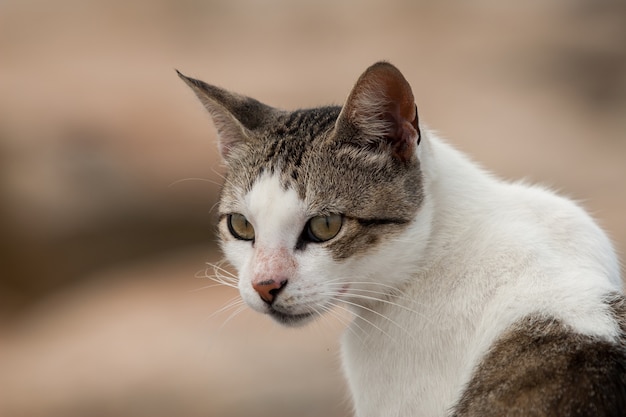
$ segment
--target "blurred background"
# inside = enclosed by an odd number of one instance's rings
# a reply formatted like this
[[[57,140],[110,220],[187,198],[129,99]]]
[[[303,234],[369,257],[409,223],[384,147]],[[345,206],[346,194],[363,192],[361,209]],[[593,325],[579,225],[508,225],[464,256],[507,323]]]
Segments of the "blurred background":
[[[339,365],[338,340],[343,320],[326,318],[302,330],[283,329],[261,316],[239,308],[235,290],[210,285],[211,266],[221,258],[214,242],[214,211],[222,170],[216,151],[215,130],[199,102],[175,74],[174,69],[286,109],[342,102],[360,73],[371,63],[385,58],[398,66],[412,84],[422,120],[501,177],[544,183],[582,202],[608,231],[621,254],[626,248],[626,6],[624,0],[443,1],[135,0],[0,0],[0,415],[8,417],[138,416],[345,416],[350,411]]]

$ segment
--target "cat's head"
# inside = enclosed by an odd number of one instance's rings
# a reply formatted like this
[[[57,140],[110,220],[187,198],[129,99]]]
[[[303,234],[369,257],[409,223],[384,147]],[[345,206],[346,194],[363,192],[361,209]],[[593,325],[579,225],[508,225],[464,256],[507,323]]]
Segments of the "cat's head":
[[[428,222],[415,221],[424,202],[423,181],[417,149],[421,139],[417,111],[410,85],[395,67],[387,63],[377,63],[366,70],[356,83],[343,107],[326,107],[293,111],[282,111],[245,97],[179,74],[194,91],[211,114],[219,135],[219,150],[227,167],[219,208],[219,233],[226,258],[238,269],[240,293],[248,305],[258,311],[269,314],[283,324],[300,324],[343,301],[354,306],[363,306],[386,295],[398,287],[419,254],[419,241],[426,241]]]

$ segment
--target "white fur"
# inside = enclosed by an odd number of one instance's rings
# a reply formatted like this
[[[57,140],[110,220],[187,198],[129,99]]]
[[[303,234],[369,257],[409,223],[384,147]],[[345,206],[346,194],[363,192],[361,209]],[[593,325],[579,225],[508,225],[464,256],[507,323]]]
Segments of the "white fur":
[[[257,310],[266,312],[267,308],[251,287],[257,260],[254,251],[288,248],[295,261],[296,271],[276,303],[283,311],[297,313],[325,310],[343,299],[355,313],[355,319],[344,335],[342,350],[345,371],[354,399],[357,417],[416,416],[443,416],[456,401],[474,369],[496,338],[515,321],[530,314],[542,314],[560,319],[574,331],[612,341],[619,330],[602,300],[609,292],[622,292],[618,264],[609,240],[585,212],[573,203],[541,188],[501,182],[487,174],[454,149],[423,128],[422,141],[417,150],[424,176],[425,200],[414,222],[401,236],[383,243],[367,254],[336,263],[321,245],[308,245],[304,251],[294,251],[295,243],[311,213],[294,191],[281,189],[276,177],[264,175],[241,201],[241,212],[251,221],[257,233],[255,248],[248,242],[232,240],[224,243],[227,258],[239,269],[241,293],[245,301]],[[378,292],[388,292],[391,287],[398,290],[383,299]]]
[[[526,315],[539,313],[558,318],[578,332],[610,340],[618,334],[617,325],[602,300],[610,292],[622,292],[618,264],[609,240],[584,211],[573,203],[540,188],[500,182],[477,167],[458,152],[428,132],[424,132],[418,153],[424,170],[427,203],[418,216],[431,216],[433,227],[425,251],[414,259],[416,270],[409,285],[403,286],[403,298],[397,301],[414,311],[382,305],[372,307],[384,314],[385,318],[367,311],[358,313],[388,333],[391,337],[372,336],[364,343],[348,331],[344,338],[343,353],[346,374],[354,397],[357,416],[442,416],[454,405],[473,370],[493,342],[508,326]],[[407,240],[421,239],[414,228],[407,231]]]

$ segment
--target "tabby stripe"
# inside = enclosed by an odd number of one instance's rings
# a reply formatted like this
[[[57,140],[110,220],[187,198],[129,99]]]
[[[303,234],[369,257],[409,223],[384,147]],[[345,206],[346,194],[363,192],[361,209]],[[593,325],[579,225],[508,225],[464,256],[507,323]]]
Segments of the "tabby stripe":
[[[406,224],[410,221],[404,219],[392,218],[372,218],[368,219],[362,218],[352,218],[355,220],[361,225],[366,227],[370,226],[374,226],[392,224],[401,225]]]

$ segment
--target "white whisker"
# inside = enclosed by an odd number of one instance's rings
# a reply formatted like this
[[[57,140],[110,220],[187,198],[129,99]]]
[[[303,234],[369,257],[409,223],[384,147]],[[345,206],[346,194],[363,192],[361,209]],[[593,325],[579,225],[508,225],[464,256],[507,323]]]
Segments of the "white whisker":
[[[383,295],[387,296],[391,296],[391,295],[374,291],[363,290],[359,289],[354,289],[347,295],[351,298],[361,299],[371,301],[379,302],[399,308],[416,315],[432,324],[432,320],[423,314],[415,310],[401,304],[382,298],[375,297],[356,293],[353,291],[365,292]],[[400,300],[404,300],[412,302],[414,301],[406,298],[400,298]],[[359,307],[364,308],[363,305]],[[355,302],[354,305],[358,305]]]
[[[193,293],[216,287],[221,287],[225,285],[226,284],[220,283],[216,283],[212,284],[189,290],[189,292]]]
[[[212,214],[215,209],[220,203],[219,201],[216,201],[211,207],[208,212]]]
[[[311,308],[315,314],[317,320],[314,321],[316,330],[322,334],[322,330],[326,330],[326,327],[322,326],[327,323],[330,327],[330,316],[334,317],[329,308],[322,305],[314,305],[316,306],[311,306]]]
[[[215,169],[216,168],[211,167],[211,171],[216,175],[222,179],[222,180],[226,180],[226,176],[220,172]]]
[[[323,305],[321,305],[321,304],[317,306],[323,311],[321,312],[316,311],[320,316],[325,317],[326,315],[331,316],[338,321],[341,325],[346,327],[350,325],[351,320],[338,314],[331,306]]]
[[[352,333],[359,341],[363,345],[365,345],[363,338],[359,335],[354,327],[356,327],[362,334],[366,334],[364,330],[356,321],[348,319],[340,315],[336,310],[340,309],[349,313],[353,317],[355,316],[353,312],[346,308],[334,302],[335,301],[341,301],[333,297],[333,301],[330,302],[330,306],[323,306],[324,311],[329,315],[332,316],[343,325],[345,326],[346,330]]]
[[[206,182],[210,183],[214,185],[221,185],[221,184],[217,182],[210,179],[203,178],[189,177],[190,178],[185,178],[174,181],[168,185],[168,189],[183,182],[196,181],[202,182]]]
[[[238,306],[244,305],[244,301],[238,296],[231,298],[227,303],[217,310],[215,311],[206,318],[206,320],[209,320],[215,316]]]
[[[247,309],[247,305],[242,300],[239,307],[232,313],[229,316],[221,325],[219,329],[221,331],[226,325],[229,322],[242,312]]]
[[[382,314],[377,312],[374,310],[362,307],[355,303],[348,302],[344,300],[341,300],[342,303],[349,304],[363,309],[373,313],[387,320],[391,323],[395,325],[400,329],[404,331],[409,335],[411,335],[407,331],[395,322]],[[362,315],[356,314],[356,317],[372,326],[374,328],[379,331],[386,336],[395,343],[399,342],[388,333],[380,327],[371,321],[363,317]],[[349,311],[351,311],[342,306],[335,303],[330,303],[335,307]]]
[[[238,277],[220,266],[225,261],[222,261],[216,264],[207,263],[207,268],[203,271],[204,273],[202,276],[200,270],[196,275],[197,278],[207,278],[217,283],[217,285],[224,285],[233,288],[237,288],[238,281]],[[209,274],[209,269],[213,269],[213,274]]]
[[[354,291],[365,292],[372,294],[377,294],[386,297],[391,297],[395,299],[409,302],[413,304],[419,304],[417,301],[399,294],[397,294],[398,290],[393,287],[384,285],[389,288],[396,292],[377,291],[370,289],[363,289],[356,287],[350,287],[350,292]],[[364,282],[360,282],[356,281],[354,282],[349,282],[331,283],[330,287],[331,286],[342,287],[347,284],[348,285],[369,285],[377,283]]]

